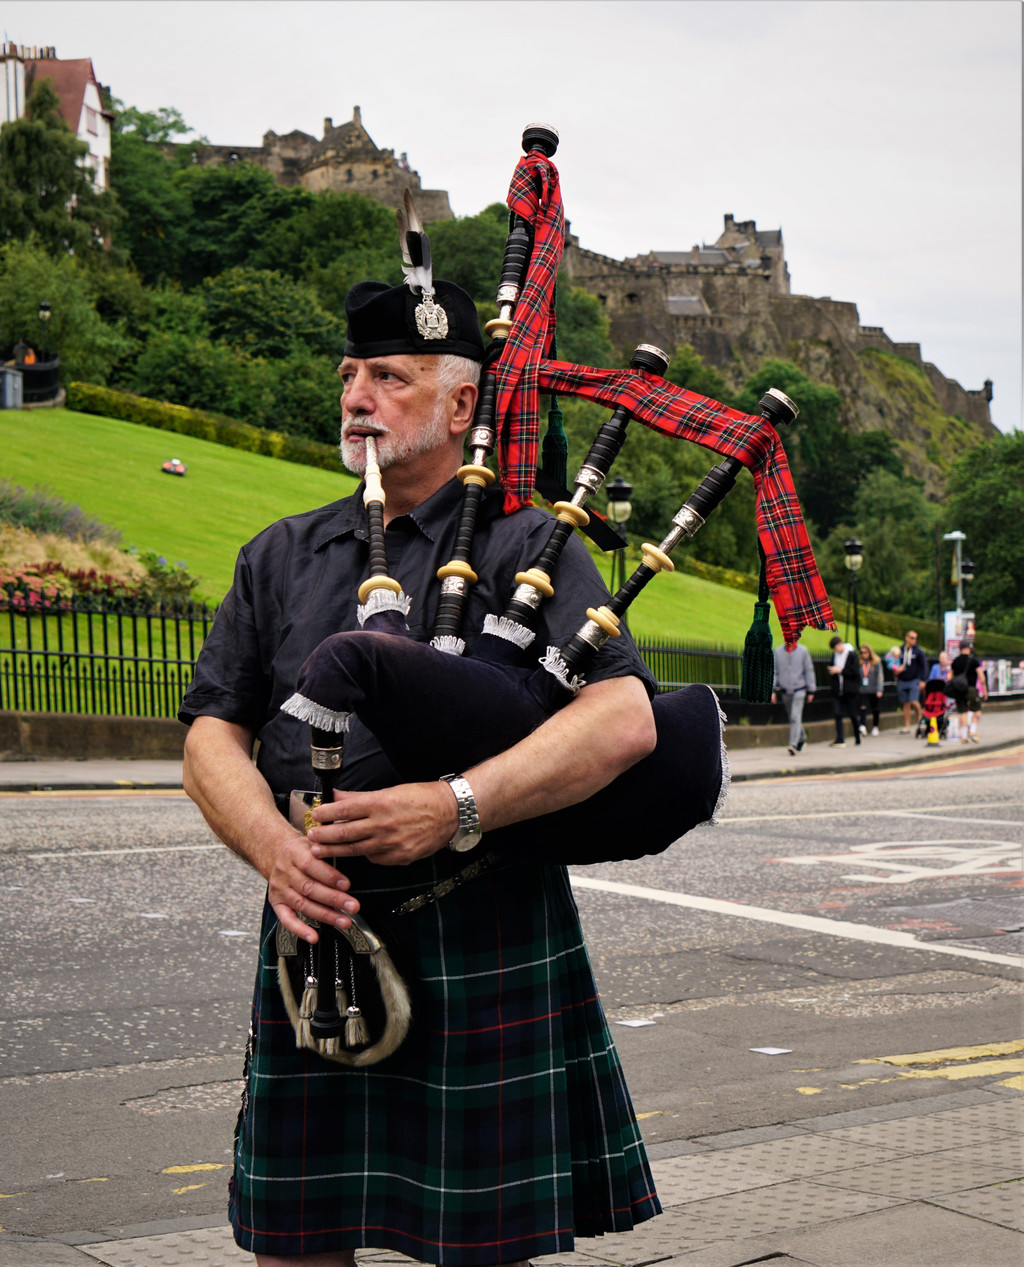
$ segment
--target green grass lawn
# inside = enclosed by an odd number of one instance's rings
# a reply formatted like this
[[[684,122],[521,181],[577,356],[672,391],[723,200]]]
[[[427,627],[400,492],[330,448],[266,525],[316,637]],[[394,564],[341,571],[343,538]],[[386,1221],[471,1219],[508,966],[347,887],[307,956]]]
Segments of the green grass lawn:
[[[275,519],[319,506],[351,493],[357,484],[353,477],[242,452],[209,442],[119,421],[58,409],[0,412],[0,475],[28,488],[41,483],[93,516],[121,530],[124,545],[154,551],[172,563],[184,562],[191,574],[202,579],[197,596],[217,603],[230,584],[235,556],[240,546]],[[754,596],[678,572],[656,576],[630,611],[629,622],[637,637],[741,646],[753,615]],[[189,466],[184,479],[163,474],[160,464],[175,456]],[[803,639],[812,651],[827,648],[829,634],[807,630]],[[861,639],[884,651],[892,640],[884,636],[862,628]],[[599,565],[608,579],[611,556],[600,556]],[[781,632],[772,612],[773,637],[781,642]]]
[[[357,486],[354,477],[242,452],[214,443],[120,421],[58,409],[0,412],[0,475],[28,488],[40,483],[122,533],[122,544],[156,552],[170,563],[184,562],[191,574],[202,579],[196,596],[217,603],[230,585],[235,557],[240,546],[277,518],[318,507],[348,494]],[[162,473],[162,462],[176,456],[189,466],[185,478]]]

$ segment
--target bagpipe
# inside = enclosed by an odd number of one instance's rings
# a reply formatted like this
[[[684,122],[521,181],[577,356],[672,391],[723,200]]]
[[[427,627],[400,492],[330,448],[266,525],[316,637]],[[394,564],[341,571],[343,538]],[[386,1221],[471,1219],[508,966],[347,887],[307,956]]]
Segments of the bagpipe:
[[[353,715],[371,732],[402,783],[431,780],[465,770],[511,747],[575,698],[607,640],[620,636],[623,614],[654,576],[674,569],[671,552],[695,534],[748,468],[755,478],[762,577],[750,655],[761,667],[745,676],[761,694],[771,691],[772,655],[767,598],[773,594],[787,640],[795,640],[803,623],[826,627],[832,622],[776,430],[796,417],[796,405],[774,388],[760,401],[760,415],[746,415],[665,382],[669,356],[649,344],[638,346],[626,371],[599,370],[550,359],[554,333],[553,288],[564,235],[557,172],[552,163],[558,134],[537,124],[523,134],[524,151],[509,190],[510,228],[497,295],[498,317],[484,328],[491,338],[469,441],[470,461],[458,471],[464,493],[451,560],[437,572],[440,587],[431,642],[414,641],[404,626],[409,602],[388,573],[384,536],[384,492],[375,460],[375,438],[368,436],[365,488],[370,574],[360,587],[359,629],[330,635],[307,658],[283,710],[311,725],[313,761],[320,798],[330,799],[340,771],[344,734]],[[655,750],[582,803],[486,834],[487,858],[550,864],[585,864],[655,855],[697,825],[714,821],[729,782],[721,709],[711,688],[698,683],[654,696]],[[724,456],[682,504],[662,542],[642,545],[642,562],[609,601],[582,614],[580,626],[563,645],[533,650],[541,607],[553,594],[564,544],[577,529],[595,530],[585,504],[602,486],[634,419],[654,429],[696,440]],[[537,397],[540,390],[560,391],[608,404],[614,412],[598,431],[569,491],[555,500],[552,530],[533,565],[518,574],[504,612],[488,614],[469,656],[461,625],[468,590],[477,579],[472,566],[473,537],[483,490],[496,478],[486,463],[497,446],[507,514],[530,502],[537,473]],[[346,1063],[369,1064],[394,1051],[408,1025],[408,997],[382,943],[358,920],[348,935],[324,925],[307,961],[302,1002],[298,1003],[283,957],[280,975],[299,1044]],[[398,217],[406,275],[429,276],[429,245],[408,198]],[[367,1030],[352,995],[358,956],[368,956],[386,1000]]]

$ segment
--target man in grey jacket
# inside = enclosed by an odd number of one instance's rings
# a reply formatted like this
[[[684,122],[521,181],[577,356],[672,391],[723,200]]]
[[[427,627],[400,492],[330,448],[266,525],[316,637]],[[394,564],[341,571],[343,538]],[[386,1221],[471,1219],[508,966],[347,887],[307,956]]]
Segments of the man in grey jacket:
[[[798,642],[792,645],[782,644],[774,650],[774,682],[771,702],[775,704],[780,693],[789,716],[788,754],[792,756],[802,749],[806,741],[806,734],[801,720],[805,703],[813,700],[816,686],[813,666],[809,652],[803,644]]]

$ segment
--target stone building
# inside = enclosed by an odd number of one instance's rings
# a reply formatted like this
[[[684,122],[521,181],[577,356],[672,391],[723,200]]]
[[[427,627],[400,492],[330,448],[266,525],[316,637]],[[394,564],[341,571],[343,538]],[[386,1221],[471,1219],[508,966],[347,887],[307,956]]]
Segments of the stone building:
[[[405,189],[411,190],[419,214],[427,223],[453,218],[447,191],[422,189],[419,174],[410,167],[406,153],[396,157],[393,149],[379,149],[362,125],[360,108],[355,106],[352,120],[336,127],[330,117],[324,119],[324,135],[320,140],[298,129],[282,136],[271,130],[265,133],[261,147],[205,146],[195,152],[195,161],[202,166],[242,161],[253,162],[271,172],[282,185],[302,187],[311,191],[355,192],[369,196],[392,208],[400,207]]]
[[[115,116],[104,105],[105,91],[96,78],[91,59],[57,59],[55,47],[21,46],[6,42],[0,46],[0,75],[4,84],[0,94],[0,124],[24,117],[27,99],[37,84],[45,79],[51,80],[59,100],[60,113],[70,129],[88,148],[83,160],[90,173],[94,187],[100,192],[110,188],[111,125]]]

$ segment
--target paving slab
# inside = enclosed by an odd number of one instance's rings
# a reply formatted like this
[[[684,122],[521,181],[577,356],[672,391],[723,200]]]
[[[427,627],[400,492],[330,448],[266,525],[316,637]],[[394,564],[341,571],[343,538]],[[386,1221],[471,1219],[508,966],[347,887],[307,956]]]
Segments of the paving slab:
[[[818,1267],[1013,1267],[1024,1258],[1024,1240],[1020,1234],[932,1204],[915,1202],[814,1228],[783,1233],[771,1239],[772,1251],[788,1253]],[[696,1259],[692,1267],[704,1267]]]

